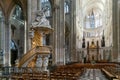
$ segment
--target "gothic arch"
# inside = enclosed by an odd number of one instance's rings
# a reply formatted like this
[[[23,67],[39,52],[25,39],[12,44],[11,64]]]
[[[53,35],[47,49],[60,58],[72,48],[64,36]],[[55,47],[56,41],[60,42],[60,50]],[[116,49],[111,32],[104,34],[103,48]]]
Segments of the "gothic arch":
[[[11,10],[15,4],[13,0],[3,0],[1,1],[0,2],[1,9],[3,12],[4,17],[5,15],[5,21],[8,21]]]
[[[27,0],[13,0],[16,4],[20,6],[23,12],[24,18],[27,19]]]
[[[27,11],[27,0],[13,0],[14,4],[14,5],[10,7],[10,11],[9,16],[10,18],[16,6],[17,5],[21,7],[21,9],[23,12],[24,19],[27,19],[27,15],[26,17]]]
[[[4,15],[3,3],[4,2],[0,1],[0,7]]]
[[[0,3],[1,9],[3,12],[4,17],[5,15],[5,21],[8,21],[11,15],[11,13],[16,4],[20,6],[23,11],[23,13],[26,20],[26,16],[27,12],[26,13],[27,9],[27,0],[1,0]]]
[[[10,17],[11,25],[10,24],[11,28],[12,33],[11,31],[12,34],[10,34],[14,36],[11,37],[11,41],[12,39],[16,44],[18,46],[16,50],[15,52],[15,50],[11,50],[11,59],[11,65],[14,66],[15,65],[15,61],[17,58],[12,59],[14,57],[15,54],[17,57],[18,57],[22,56],[24,53],[24,38],[25,32],[25,28],[24,24],[25,26],[24,22],[25,20],[23,14],[24,16],[23,11],[23,10],[19,5],[15,5],[11,11]],[[14,54],[13,56],[12,54]]]

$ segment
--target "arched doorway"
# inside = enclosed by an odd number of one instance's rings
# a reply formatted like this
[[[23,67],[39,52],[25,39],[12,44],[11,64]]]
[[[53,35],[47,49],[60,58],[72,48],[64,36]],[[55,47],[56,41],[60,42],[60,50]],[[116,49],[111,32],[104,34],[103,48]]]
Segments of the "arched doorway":
[[[18,55],[18,50],[17,45],[14,40],[11,40],[10,45],[11,43],[11,50],[10,48],[11,52],[11,65],[14,66],[15,66],[15,60],[17,59]]]

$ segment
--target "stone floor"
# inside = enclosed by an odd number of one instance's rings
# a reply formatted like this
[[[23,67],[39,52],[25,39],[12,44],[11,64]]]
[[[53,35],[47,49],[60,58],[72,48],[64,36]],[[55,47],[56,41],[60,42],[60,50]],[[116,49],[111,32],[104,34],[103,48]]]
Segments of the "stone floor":
[[[100,69],[87,69],[83,75],[81,76],[79,80],[108,80],[103,74]]]

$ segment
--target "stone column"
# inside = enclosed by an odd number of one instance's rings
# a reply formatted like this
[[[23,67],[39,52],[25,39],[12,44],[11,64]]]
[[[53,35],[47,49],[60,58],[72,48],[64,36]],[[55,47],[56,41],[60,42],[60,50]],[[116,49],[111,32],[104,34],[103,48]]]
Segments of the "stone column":
[[[35,19],[38,8],[37,4],[38,6],[38,4],[37,0],[31,0],[31,21],[32,23]]]
[[[117,14],[118,14],[117,17],[118,15],[117,19],[118,25],[117,24],[118,30],[117,28],[118,32],[118,62],[120,62],[120,0],[118,0],[118,5],[117,3],[118,7],[117,11],[118,9]]]
[[[0,17],[0,39],[1,39],[0,43],[1,41],[0,48],[1,49],[3,50],[3,65],[5,65],[5,61],[4,63],[5,59],[5,54],[4,56],[5,48],[5,28],[4,24],[5,26],[4,21],[5,23],[4,18],[3,16],[1,19]]]
[[[58,60],[57,62],[58,59],[57,54],[58,51],[57,46],[57,40],[59,37],[57,39],[57,20],[56,22],[57,16],[57,9],[59,9],[58,5],[55,4],[57,3],[54,3],[52,9],[53,23],[52,22],[54,30],[53,35],[53,56],[52,54],[53,60],[53,64],[57,64]]]
[[[0,18],[0,49],[4,49],[4,18],[2,18],[4,17]]]
[[[60,4],[60,27],[59,25],[60,29],[60,62],[65,65],[66,61],[65,63],[65,19],[64,6],[64,0],[59,0],[61,1]]]
[[[0,51],[2,47],[1,45],[3,44],[1,44],[2,42],[2,26],[1,26],[0,27]],[[0,19],[0,25],[1,25],[1,18]]]
[[[4,58],[5,62],[4,66],[11,66],[11,54],[10,49],[11,35],[11,27],[10,22],[7,18],[5,21],[5,54],[4,52],[5,56],[5,60]]]
[[[70,58],[71,62],[76,62],[77,60],[76,56],[77,58],[76,48],[76,0],[72,1],[74,0],[71,0],[71,13],[70,11],[71,15],[70,13],[71,19],[71,24],[70,22],[71,28],[71,32],[70,36],[71,34],[70,39],[71,40],[70,43],[71,41],[70,45],[71,53],[70,54]]]
[[[117,23],[118,25],[117,18],[117,0],[113,0],[113,6],[112,11],[113,9],[112,13],[113,11],[113,48],[112,57],[112,61],[117,61],[118,55],[118,33],[117,29],[118,31]]]
[[[54,30],[53,34],[54,38],[53,36],[54,40],[54,49],[55,47],[54,51],[54,54],[55,58],[54,56],[55,64],[62,65],[66,64],[65,63],[65,22],[64,7],[64,0],[56,0],[54,5],[53,12],[53,16],[54,14],[53,18],[53,22]]]
[[[41,10],[41,0],[37,0],[37,10]]]
[[[31,20],[31,12],[32,4],[31,0],[28,0],[27,3],[27,8],[28,6],[27,13],[28,11],[27,16],[27,26],[24,26],[28,28],[26,28],[25,28],[25,35],[27,35],[29,37],[27,37],[29,39],[26,39],[26,37],[25,38],[25,47],[26,47],[28,48],[24,50],[24,54],[25,53],[32,48],[31,40],[29,36],[29,29],[30,31],[31,23],[32,23]],[[26,29],[27,29],[27,31],[26,33]],[[27,33],[28,33],[28,35],[26,34]]]

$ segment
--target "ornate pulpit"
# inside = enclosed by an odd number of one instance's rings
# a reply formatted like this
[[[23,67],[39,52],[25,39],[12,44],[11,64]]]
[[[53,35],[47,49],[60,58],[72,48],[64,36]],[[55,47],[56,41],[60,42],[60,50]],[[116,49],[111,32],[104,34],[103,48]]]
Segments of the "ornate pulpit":
[[[48,64],[49,60],[49,57],[51,53],[51,49],[52,51],[51,47],[45,45],[44,42],[45,41],[44,36],[46,36],[46,34],[50,34],[53,30],[50,25],[48,20],[46,19],[45,14],[43,10],[39,11],[38,11],[35,19],[33,23],[32,22],[31,32],[32,30],[32,35],[33,35],[35,36],[32,36],[31,43],[32,46],[31,50],[26,53],[19,62],[18,67],[33,67],[31,68],[39,67],[40,69],[41,70],[46,71],[47,69]]]

